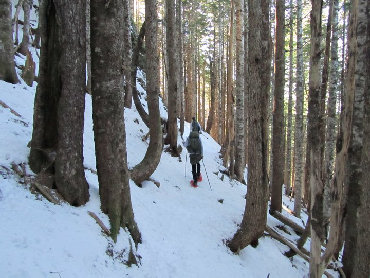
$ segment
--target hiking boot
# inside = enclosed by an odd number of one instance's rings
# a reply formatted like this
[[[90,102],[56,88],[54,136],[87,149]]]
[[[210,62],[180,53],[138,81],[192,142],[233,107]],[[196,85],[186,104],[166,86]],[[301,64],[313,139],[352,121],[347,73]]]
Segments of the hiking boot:
[[[191,180],[191,182],[190,182],[192,187],[197,187],[197,181]]]
[[[202,176],[203,175],[199,174],[197,180],[199,182],[203,181],[202,180]]]

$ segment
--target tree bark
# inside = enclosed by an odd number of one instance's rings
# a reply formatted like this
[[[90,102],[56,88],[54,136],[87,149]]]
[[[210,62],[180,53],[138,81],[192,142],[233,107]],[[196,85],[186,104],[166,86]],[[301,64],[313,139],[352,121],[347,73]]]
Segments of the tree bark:
[[[42,172],[44,166],[49,163],[50,157],[46,157],[43,150],[47,150],[55,156],[53,170],[56,187],[66,201],[72,205],[77,206],[85,204],[89,198],[88,185],[85,178],[83,164],[83,134],[84,122],[86,49],[85,40],[80,38],[85,36],[85,1],[76,1],[62,2],[49,0],[51,1],[43,1],[40,14],[42,18],[42,45],[40,63],[40,76],[35,98],[34,111],[34,124],[31,144],[30,163],[31,169],[37,173]]]
[[[251,80],[254,80],[254,86],[250,86],[248,94],[249,124],[249,136],[248,141],[254,144],[248,148],[248,158],[254,162],[249,164],[248,185],[248,191],[244,215],[240,227],[234,236],[228,243],[229,247],[234,253],[250,244],[257,246],[259,237],[262,236],[266,225],[267,216],[268,189],[266,159],[267,157],[267,138],[266,134],[267,112],[267,91],[262,90],[270,80],[265,78],[271,74],[267,75],[263,72],[266,66],[263,55],[264,50],[262,44],[262,36],[269,37],[268,27],[269,21],[263,11],[269,6],[267,1],[262,3],[256,0],[249,0],[249,18],[248,57]],[[267,24],[267,26],[262,25]]]
[[[135,105],[136,108],[143,121],[148,128],[149,126],[149,115],[144,109],[141,103],[137,89],[136,84],[137,73],[137,69],[139,65],[139,57],[141,52],[143,52],[143,42],[145,34],[145,24],[146,26],[145,20],[141,27],[136,43],[135,49],[133,54],[132,69],[132,80],[131,80],[133,87],[133,97]]]
[[[124,8],[124,24],[123,28],[124,32],[124,47],[123,58],[123,69],[125,81],[125,87],[124,85],[125,93],[124,97],[125,101],[125,107],[130,109],[132,107],[133,87],[131,76],[132,68],[132,47],[131,24],[131,15],[130,0],[123,0]]]
[[[22,5],[24,13],[23,32],[22,42],[21,43],[19,49],[18,47],[18,52],[24,55],[27,55],[27,53],[29,50],[29,44],[30,24],[30,9],[32,4],[32,0],[24,0]]]
[[[321,108],[320,97],[320,59],[321,27],[322,5],[322,0],[311,0],[312,5],[310,25],[311,31],[311,40],[309,82],[309,95],[308,118],[308,129],[311,133],[308,139],[310,163],[309,167],[310,169],[309,182],[311,193],[311,203],[310,207],[311,221],[311,246],[310,251],[311,255],[310,260],[310,277],[322,277],[322,269],[320,269],[321,246],[326,236],[324,225],[323,196],[324,187],[321,177],[322,161],[321,150],[323,142],[321,142],[320,127]]]
[[[294,1],[290,0],[289,5],[290,14],[289,23],[289,30],[290,34],[289,43],[289,88],[288,105],[287,124],[286,147],[286,154],[284,176],[284,183],[286,187],[286,191],[285,192],[287,196],[291,196],[292,166],[292,133],[293,135],[292,126],[292,117],[293,95],[293,37],[293,25],[294,15],[293,6],[293,2]]]
[[[15,84],[19,81],[18,80],[15,69],[13,47],[13,36],[11,18],[11,4],[9,0],[1,0],[0,3],[0,45],[3,47],[0,47],[0,80],[4,80],[5,82],[9,82]]]
[[[146,8],[146,16],[145,20],[146,28],[146,62],[147,92],[147,98],[149,114],[150,142],[143,160],[131,170],[131,178],[136,184],[140,184],[151,176],[158,166],[161,157],[162,149],[162,138],[161,123],[159,107],[159,96],[160,92],[159,75],[159,58],[157,46],[157,17],[157,2],[151,0],[146,2],[146,6],[148,6],[148,11]]]
[[[235,166],[234,170],[236,179],[241,182],[244,180],[245,158],[245,151],[244,128],[245,124],[244,111],[244,44],[243,40],[244,24],[244,0],[234,0],[235,2],[236,35],[236,86],[235,90],[236,102],[236,108],[235,131]]]
[[[295,108],[296,112],[295,119],[294,146],[294,166],[295,164],[294,173],[294,212],[295,216],[300,217],[301,209],[303,180],[302,176],[303,168],[303,141],[304,137],[303,122],[304,86],[304,78],[303,49],[303,39],[302,16],[302,0],[297,0],[297,55],[296,94],[296,104]]]
[[[109,215],[111,236],[115,242],[121,226],[127,228],[136,244],[141,243],[141,236],[135,220],[131,200],[127,164],[126,141],[124,115],[123,74],[122,70],[123,58],[123,46],[122,42],[123,34],[123,1],[116,0],[105,3],[99,0],[91,0],[91,42],[92,90],[94,133],[100,198],[102,211]]]
[[[351,122],[352,125],[348,149],[347,173],[348,175],[348,196],[346,209],[345,240],[343,255],[343,269],[347,277],[369,277],[369,238],[370,234],[368,225],[369,207],[369,148],[363,148],[369,145],[369,138],[364,136],[369,134],[369,118],[369,114],[368,106],[364,105],[369,103],[369,64],[370,52],[369,48],[370,36],[369,28],[370,24],[369,12],[370,8],[369,1],[363,0],[352,0],[351,5],[348,39],[348,54],[350,58],[347,75],[353,74],[353,80],[348,80],[353,82],[346,92],[344,96],[351,95],[353,103],[353,112]]]
[[[272,148],[273,163],[272,166],[272,178],[271,185],[272,189],[270,210],[281,212],[282,206],[282,188],[284,181],[284,150],[283,145],[284,137],[284,96],[285,74],[285,11],[285,5],[284,0],[276,0],[276,25],[275,56],[274,54],[275,60],[274,103],[273,115]]]
[[[178,71],[178,67],[176,59],[176,49],[175,51],[177,37],[176,34],[176,25],[175,6],[175,2],[172,0],[166,0],[166,48],[168,60],[168,67],[169,71],[168,82],[168,140],[172,151],[174,155],[178,156],[179,155],[177,147],[177,137],[178,133],[177,128],[177,113],[178,85],[178,77],[177,73]]]

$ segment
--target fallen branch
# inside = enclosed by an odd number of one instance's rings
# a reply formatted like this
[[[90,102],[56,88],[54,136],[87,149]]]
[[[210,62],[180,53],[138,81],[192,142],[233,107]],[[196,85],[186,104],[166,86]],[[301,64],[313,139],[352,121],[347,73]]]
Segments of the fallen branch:
[[[305,254],[300,250],[293,244],[281,235],[275,231],[270,227],[267,225],[265,229],[271,237],[275,239],[292,249],[297,254],[309,263],[310,261],[310,257]],[[323,273],[329,278],[333,278],[333,276],[329,273],[326,271]]]
[[[286,225],[287,225],[293,229],[296,233],[301,235],[302,234],[304,233],[304,228],[299,225],[293,221],[283,215],[279,212],[277,211],[275,211],[271,213],[272,216],[279,220]]]
[[[88,211],[88,213],[91,217],[95,219],[97,223],[102,229],[105,233],[106,235],[110,236],[110,231],[98,217],[95,213]]]
[[[60,201],[55,198],[50,192],[51,192],[49,188],[45,186],[40,184],[37,182],[33,182],[32,185],[36,187],[45,198],[49,201],[54,204],[60,204]]]
[[[278,233],[268,226],[266,226],[266,230],[272,238],[273,238],[286,245],[296,252],[296,253],[308,262],[309,262],[309,257],[300,250],[292,243],[286,239]]]
[[[14,115],[19,117],[22,118],[22,116],[13,109],[7,105],[7,104],[0,100],[0,105],[5,108],[9,109],[12,114],[14,114]]]

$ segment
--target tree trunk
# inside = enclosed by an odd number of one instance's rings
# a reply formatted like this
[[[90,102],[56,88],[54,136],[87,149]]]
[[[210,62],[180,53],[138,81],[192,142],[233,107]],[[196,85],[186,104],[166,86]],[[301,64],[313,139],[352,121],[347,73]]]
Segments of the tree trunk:
[[[0,0],[0,45],[3,47],[0,47],[0,80],[4,80],[5,82],[9,82],[14,84],[18,82],[18,80],[15,69],[13,47],[13,36],[11,20],[11,4],[9,0]]]
[[[52,0],[43,2],[40,14],[42,18],[42,45],[40,63],[40,75],[35,100],[33,133],[31,142],[30,165],[32,170],[37,173],[41,172],[51,161],[55,161],[53,172],[56,187],[66,201],[72,205],[77,206],[85,204],[89,198],[88,185],[85,178],[83,164],[83,139],[84,117],[86,49],[85,40],[80,38],[85,38],[85,1],[69,1],[68,3]],[[45,156],[46,151],[53,156]]]
[[[339,0],[333,0],[332,23],[331,48],[330,62],[329,95],[327,109],[326,134],[326,142],[324,172],[325,177],[324,179],[325,183],[325,187],[330,189],[330,182],[333,177],[333,169],[335,144],[336,136],[335,138],[337,122],[336,115],[336,102],[338,94],[339,82],[339,75],[338,52],[338,18]]]
[[[149,3],[145,3],[153,10],[146,11],[146,18],[145,22],[146,26],[146,63],[147,69],[146,73],[147,81],[147,98],[149,115],[150,143],[143,160],[131,170],[131,178],[136,184],[140,184],[151,176],[156,169],[160,161],[163,146],[162,141],[161,118],[160,120],[159,101],[160,88],[159,79],[159,58],[157,46],[157,30],[158,28],[156,8],[156,1],[150,1]]]
[[[322,0],[312,0],[311,21],[310,19],[311,37],[310,66],[309,77],[309,95],[308,118],[308,130],[312,131],[308,139],[310,163],[310,174],[309,178],[310,182],[311,198],[310,212],[311,216],[311,246],[310,251],[311,255],[310,260],[310,277],[322,277],[322,271],[320,268],[321,246],[326,236],[324,225],[323,196],[324,187],[321,177],[322,161],[321,150],[323,142],[321,142],[320,127],[321,108],[320,97],[320,58],[321,26],[322,4]]]
[[[272,189],[270,211],[277,211],[281,212],[282,206],[282,188],[284,181],[284,150],[283,146],[284,136],[284,96],[285,74],[285,11],[285,5],[284,0],[276,0],[276,17],[275,54],[275,64],[274,97],[273,122],[273,129],[272,134],[273,138],[272,143],[272,154],[273,158],[272,177],[271,185]]]
[[[131,200],[127,164],[126,141],[124,115],[123,74],[122,69],[123,59],[122,55],[123,51],[122,39],[124,34],[122,27],[124,23],[123,1],[111,1],[107,3],[97,0],[91,0],[91,43],[92,89],[94,134],[100,195],[102,211],[108,214],[110,221],[110,229],[112,238],[115,242],[121,226],[127,228],[136,244],[141,243],[141,236],[135,221]]]
[[[179,155],[177,147],[177,114],[178,81],[177,77],[178,67],[176,59],[176,31],[175,3],[173,0],[166,0],[166,48],[168,60],[168,69],[169,73],[168,80],[168,140],[172,151],[174,155],[178,156]]]
[[[210,102],[210,106],[206,128],[206,132],[209,133],[211,132],[212,126],[214,121],[215,113],[215,89],[216,85],[215,76],[215,64],[214,60],[211,60],[210,63],[210,71],[211,87],[210,98],[211,98]]]
[[[254,144],[248,148],[248,158],[254,162],[249,164],[248,185],[248,190],[244,216],[240,227],[234,236],[228,243],[229,247],[234,253],[250,244],[257,246],[259,237],[262,236],[266,225],[267,215],[268,189],[266,160],[267,156],[267,138],[266,134],[267,112],[267,91],[262,90],[270,80],[265,78],[271,74],[266,75],[263,71],[265,66],[263,59],[263,52],[267,50],[262,48],[262,36],[269,37],[269,33],[264,33],[268,28],[269,21],[263,12],[268,5],[267,1],[262,3],[257,0],[249,0],[249,24],[248,51],[249,71],[251,80],[254,80],[254,86],[250,86],[248,94],[249,124],[249,136],[248,141]],[[267,24],[267,26],[262,25]]]
[[[30,9],[32,4],[32,0],[24,0],[22,5],[24,13],[23,32],[23,34],[22,41],[18,50],[18,52],[26,56],[29,48],[29,44],[30,24]]]
[[[243,40],[244,24],[244,0],[234,0],[235,2],[236,33],[236,86],[235,90],[236,100],[236,110],[235,133],[235,166],[234,170],[235,174],[237,180],[241,182],[244,180],[245,158],[244,156],[245,152],[244,127],[245,123],[244,114],[244,44]]]
[[[296,112],[295,119],[294,144],[294,154],[295,152],[294,161],[294,213],[296,217],[300,217],[301,209],[303,180],[302,176],[303,168],[303,138],[304,140],[303,132],[304,134],[303,125],[303,115],[304,93],[304,75],[303,52],[303,39],[302,16],[302,0],[297,0],[297,55],[296,94],[296,104],[295,108]]]
[[[124,16],[124,23],[123,28],[124,32],[123,43],[124,41],[123,64],[123,71],[125,80],[125,84],[124,88],[125,90],[124,99],[124,103],[125,107],[130,109],[132,106],[133,89],[133,85],[131,81],[132,63],[132,47],[131,24],[131,15],[130,0],[123,0],[124,10],[123,8]]]
[[[136,87],[137,69],[139,65],[139,57],[141,52],[142,54],[143,50],[143,42],[145,34],[145,27],[146,23],[145,20],[141,27],[138,37],[136,41],[135,49],[133,55],[132,65],[131,82],[133,86],[133,97],[136,109],[141,117],[141,118],[147,127],[149,127],[149,116],[143,107]]]
[[[184,65],[183,51],[182,26],[182,5],[181,1],[178,1],[176,8],[176,20],[177,38],[178,60],[178,100],[179,106],[178,114],[180,118],[180,132],[181,136],[183,135],[184,131]]]
[[[227,72],[227,110],[226,117],[227,129],[227,133],[225,145],[224,150],[224,167],[228,167],[230,163],[232,165],[235,161],[231,161],[232,145],[234,133],[233,102],[233,48],[234,26],[233,28],[234,22],[234,5],[232,0],[231,3],[229,33],[228,43]]]
[[[290,36],[289,41],[289,91],[288,104],[287,125],[286,148],[285,170],[284,173],[284,183],[286,187],[286,191],[285,192],[287,196],[291,196],[292,164],[291,160],[292,156],[292,133],[293,135],[292,126],[292,117],[293,95],[293,37],[293,21],[294,19],[293,2],[294,1],[290,0],[289,7],[290,12],[289,27]]]
[[[347,277],[369,277],[369,238],[370,234],[369,229],[369,191],[369,148],[363,148],[369,145],[369,139],[365,136],[369,134],[369,107],[365,105],[365,100],[367,105],[369,104],[369,77],[370,53],[369,49],[370,33],[369,1],[363,0],[352,0],[351,5],[348,39],[348,50],[349,64],[347,70],[348,75],[353,74],[353,79],[349,78],[352,82],[351,86],[345,92],[345,96],[350,95],[353,105],[353,112],[351,122],[352,125],[348,149],[347,173],[348,177],[348,196],[346,210],[345,237],[345,242],[343,254],[343,269]]]

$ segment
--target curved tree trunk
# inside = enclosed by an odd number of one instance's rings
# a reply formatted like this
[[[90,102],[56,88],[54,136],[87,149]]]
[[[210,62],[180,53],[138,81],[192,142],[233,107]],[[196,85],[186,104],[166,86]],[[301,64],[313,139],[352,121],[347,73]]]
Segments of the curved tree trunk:
[[[156,169],[159,163],[162,151],[162,137],[160,117],[159,106],[159,100],[158,100],[160,91],[159,78],[159,59],[157,45],[157,0],[146,0],[146,17],[145,21],[146,27],[146,44],[147,86],[147,97],[149,113],[150,142],[144,158],[139,164],[132,169],[131,174],[131,179],[137,184],[139,184],[150,177]]]
[[[0,0],[0,45],[3,47],[0,47],[0,79],[14,84],[18,82],[18,80],[15,69],[13,49],[13,36],[11,20],[11,4],[9,0]]]
[[[137,68],[139,64],[139,58],[140,54],[143,50],[143,42],[145,34],[146,24],[145,20],[141,27],[137,40],[135,48],[133,55],[132,68],[132,78],[131,82],[132,82],[133,97],[135,106],[138,112],[146,126],[149,127],[149,115],[144,109],[141,103],[136,86]]]
[[[69,1],[68,3],[50,0],[44,1],[39,13],[42,18],[42,45],[40,63],[40,78],[35,98],[34,111],[34,122],[29,161],[31,169],[37,173],[46,170],[44,166],[49,166],[55,162],[54,167],[51,171],[54,175],[56,187],[66,201],[73,205],[77,206],[85,204],[89,198],[88,185],[85,178],[83,164],[83,142],[85,82],[85,40],[79,40],[85,37],[85,1]]]
[[[91,53],[93,114],[97,167],[99,183],[99,190],[102,212],[109,214],[111,235],[115,242],[121,226],[127,228],[136,244],[141,243],[141,236],[134,218],[129,183],[129,175],[127,167],[126,139],[124,117],[123,75],[122,70],[123,56],[122,58],[123,48],[122,42],[123,34],[123,2],[116,0],[105,3],[99,0],[91,0]]]

